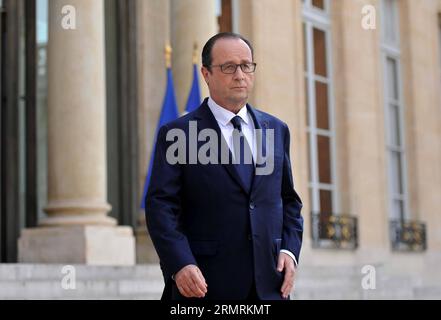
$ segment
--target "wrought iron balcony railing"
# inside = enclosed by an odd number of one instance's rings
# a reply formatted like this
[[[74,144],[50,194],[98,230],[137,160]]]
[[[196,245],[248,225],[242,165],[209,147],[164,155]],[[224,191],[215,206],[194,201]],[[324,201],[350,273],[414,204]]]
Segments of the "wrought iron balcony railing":
[[[397,251],[412,251],[417,252],[426,250],[426,227],[424,223],[416,221],[404,220],[391,220],[390,223],[390,230],[392,250]]]
[[[346,215],[334,215],[326,213],[317,213],[311,212],[311,231],[313,243],[313,247],[318,248],[334,248],[355,250],[358,246],[357,222],[358,224],[357,217]]]

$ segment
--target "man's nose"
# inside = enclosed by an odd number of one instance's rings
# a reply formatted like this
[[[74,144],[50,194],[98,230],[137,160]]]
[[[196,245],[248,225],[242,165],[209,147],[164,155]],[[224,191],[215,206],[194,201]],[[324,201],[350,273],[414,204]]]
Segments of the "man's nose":
[[[234,79],[241,80],[243,80],[245,76],[245,75],[240,66],[237,66],[236,71],[234,74]]]

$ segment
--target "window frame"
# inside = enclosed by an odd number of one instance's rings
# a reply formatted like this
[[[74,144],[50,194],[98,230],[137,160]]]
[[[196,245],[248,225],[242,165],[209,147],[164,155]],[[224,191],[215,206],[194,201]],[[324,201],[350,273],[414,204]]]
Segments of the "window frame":
[[[440,88],[440,93],[441,91],[441,10],[438,14],[438,46],[439,70]]]
[[[394,25],[397,41],[393,42],[389,42],[385,35],[384,22],[386,18],[383,9],[381,15],[382,28],[381,35],[381,58],[383,89],[383,103],[386,147],[387,161],[388,197],[388,202],[389,218],[403,221],[410,218],[408,187],[406,138],[405,137],[406,128],[405,117],[405,106],[403,92],[402,70],[401,63],[400,33],[399,30],[400,20],[398,3],[394,0],[382,0],[381,5],[384,9],[385,1],[392,1],[395,9],[395,16]],[[397,90],[397,99],[391,99],[389,83],[388,64],[389,59],[395,62],[396,70],[395,78]],[[390,114],[390,108],[393,104],[398,112],[398,138],[399,144],[394,144],[391,132],[393,123]],[[402,191],[401,193],[396,193],[394,186],[396,182],[394,178],[394,172],[399,171]],[[401,166],[399,169],[393,167],[393,156],[396,152],[400,155]],[[403,206],[403,211],[397,216],[394,207],[396,201],[400,201]]]
[[[340,211],[340,203],[338,195],[338,178],[336,172],[336,148],[335,115],[333,76],[331,23],[329,13],[329,1],[325,0],[325,11],[312,8],[310,0],[303,1],[302,15],[303,15],[302,23],[304,42],[306,44],[305,53],[306,72],[304,69],[304,77],[307,93],[306,101],[308,116],[307,127],[306,131],[309,145],[308,151],[309,155],[308,161],[310,173],[308,177],[308,187],[310,195],[311,207],[312,212],[321,213],[320,194],[321,189],[332,193],[332,212],[326,213],[339,215]],[[313,41],[313,30],[314,28],[324,32],[325,37],[326,59],[326,66],[327,76],[325,77],[315,74],[315,67]],[[316,104],[316,81],[327,85],[328,115],[329,129],[322,129],[317,127]],[[330,171],[331,183],[322,183],[319,179],[319,163],[318,136],[325,136],[329,138],[330,148],[329,152],[330,160]]]
[[[303,11],[309,11],[305,13],[308,15],[310,14],[314,16],[315,15],[321,15],[324,20],[327,23],[329,19],[330,9],[330,1],[328,0],[323,0],[324,2],[324,8],[323,10],[317,7],[312,5],[312,0],[302,0],[302,3]]]

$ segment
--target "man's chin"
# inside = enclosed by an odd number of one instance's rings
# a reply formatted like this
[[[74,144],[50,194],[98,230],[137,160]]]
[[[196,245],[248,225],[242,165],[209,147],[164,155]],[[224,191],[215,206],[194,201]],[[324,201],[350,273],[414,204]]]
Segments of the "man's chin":
[[[230,101],[236,104],[244,104],[246,103],[248,99],[248,95],[246,94],[239,94],[235,95],[232,95],[230,99]]]

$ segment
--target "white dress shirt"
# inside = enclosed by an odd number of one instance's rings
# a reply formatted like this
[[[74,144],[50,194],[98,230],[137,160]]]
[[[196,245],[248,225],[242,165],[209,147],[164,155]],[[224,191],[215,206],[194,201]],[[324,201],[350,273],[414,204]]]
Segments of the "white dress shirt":
[[[223,136],[229,148],[234,155],[233,146],[233,132],[234,128],[231,121],[235,116],[239,116],[241,119],[242,131],[251,149],[253,157],[254,163],[256,163],[255,152],[256,149],[255,128],[254,122],[245,104],[237,114],[236,114],[220,106],[210,97],[208,100],[208,105],[217,122],[219,126]],[[295,265],[297,265],[297,261],[293,253],[289,250],[281,249],[280,252],[283,252],[289,255],[294,261]]]

